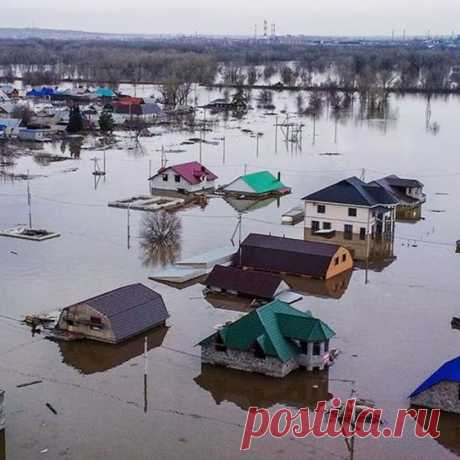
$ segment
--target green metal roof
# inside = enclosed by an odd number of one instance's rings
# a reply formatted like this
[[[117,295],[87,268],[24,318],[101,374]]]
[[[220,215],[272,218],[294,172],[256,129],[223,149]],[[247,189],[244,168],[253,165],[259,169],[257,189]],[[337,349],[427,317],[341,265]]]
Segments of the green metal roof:
[[[270,172],[266,171],[262,171],[254,173],[248,174],[244,176],[241,176],[241,178],[249,187],[253,189],[255,193],[261,194],[270,192],[282,189],[287,187],[280,181],[275,178]]]
[[[267,356],[273,356],[285,362],[297,355],[300,351],[296,344],[291,339],[306,341],[326,341],[335,335],[334,331],[326,324],[311,315],[309,311],[304,313],[279,300],[276,300],[253,311],[236,321],[217,331],[226,347],[248,352],[257,342]],[[200,344],[205,344],[215,334],[203,340]]]

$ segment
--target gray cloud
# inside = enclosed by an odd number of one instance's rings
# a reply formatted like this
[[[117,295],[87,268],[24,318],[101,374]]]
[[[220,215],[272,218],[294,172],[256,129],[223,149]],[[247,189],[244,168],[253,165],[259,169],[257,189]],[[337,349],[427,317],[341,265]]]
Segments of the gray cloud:
[[[191,33],[214,34],[252,34],[256,22],[261,33],[264,19],[276,23],[278,34],[335,35],[390,35],[393,29],[399,35],[405,27],[408,34],[425,34],[429,29],[434,34],[445,34],[455,30],[460,12],[460,2],[456,0],[363,0],[244,0],[169,0],[163,3],[156,0],[133,0],[129,2],[117,0],[83,0],[69,2],[64,0],[2,0],[2,13],[0,17],[0,27],[36,27],[85,30],[90,31],[132,33]]]

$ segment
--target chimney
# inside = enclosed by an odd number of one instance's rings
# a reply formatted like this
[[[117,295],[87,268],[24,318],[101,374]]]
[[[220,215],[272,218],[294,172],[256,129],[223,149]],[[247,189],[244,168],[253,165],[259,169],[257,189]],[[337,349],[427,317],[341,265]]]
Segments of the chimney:
[[[277,176],[277,180],[280,181],[281,179],[281,175],[280,171],[278,171]]]

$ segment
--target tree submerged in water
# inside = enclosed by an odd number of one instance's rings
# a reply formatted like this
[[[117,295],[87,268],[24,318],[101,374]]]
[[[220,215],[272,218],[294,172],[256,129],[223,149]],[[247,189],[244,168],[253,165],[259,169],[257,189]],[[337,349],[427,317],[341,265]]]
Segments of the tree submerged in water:
[[[112,132],[114,127],[114,123],[112,115],[109,111],[105,110],[101,113],[101,114],[99,118],[99,124],[100,130],[104,133],[110,133]]]
[[[66,129],[68,133],[77,133],[83,131],[84,128],[83,123],[83,118],[81,114],[79,106],[74,106],[70,111],[69,118],[69,122]]]
[[[181,250],[181,245],[182,225],[179,217],[175,214],[164,211],[160,211],[152,214],[146,214],[142,220],[142,228],[140,233],[141,243],[141,247],[144,252],[144,265],[159,265],[163,267],[174,262],[180,254]]]

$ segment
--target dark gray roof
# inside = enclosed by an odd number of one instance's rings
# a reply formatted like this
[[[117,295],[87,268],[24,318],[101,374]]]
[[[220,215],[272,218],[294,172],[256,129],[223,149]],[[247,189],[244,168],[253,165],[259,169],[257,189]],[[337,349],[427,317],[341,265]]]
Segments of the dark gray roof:
[[[392,175],[374,181],[370,184],[376,184],[382,187],[390,194],[401,204],[411,204],[419,202],[419,200],[410,196],[405,193],[405,187],[417,187],[422,188],[423,184],[417,180],[413,179],[406,179],[400,178],[396,175]]]
[[[111,322],[116,341],[121,341],[138,334],[155,326],[164,322],[169,316],[161,295],[140,283],[137,283],[119,288],[114,290],[81,302],[86,304],[102,314],[108,317]]]
[[[235,291],[244,295],[269,299],[273,297],[282,281],[281,277],[278,275],[250,270],[244,270],[233,267],[227,267],[216,265],[207,278],[206,283],[207,287],[214,287],[227,290]]]
[[[305,241],[304,240],[257,234],[251,234],[242,242],[239,253],[235,257],[235,261],[238,265],[250,267],[261,270],[276,272],[283,272],[321,278],[325,277],[332,258],[341,246],[333,244]]]
[[[394,205],[399,202],[380,185],[376,183],[372,183],[368,184],[356,177],[351,177],[332,185],[304,197],[303,200],[353,205],[371,207],[379,205]]]
[[[415,179],[403,178],[401,178],[395,175],[389,175],[391,176],[384,177],[383,180],[387,182],[390,186],[395,187],[404,187],[404,188],[408,187],[410,188],[423,187],[423,184],[419,181]]]

